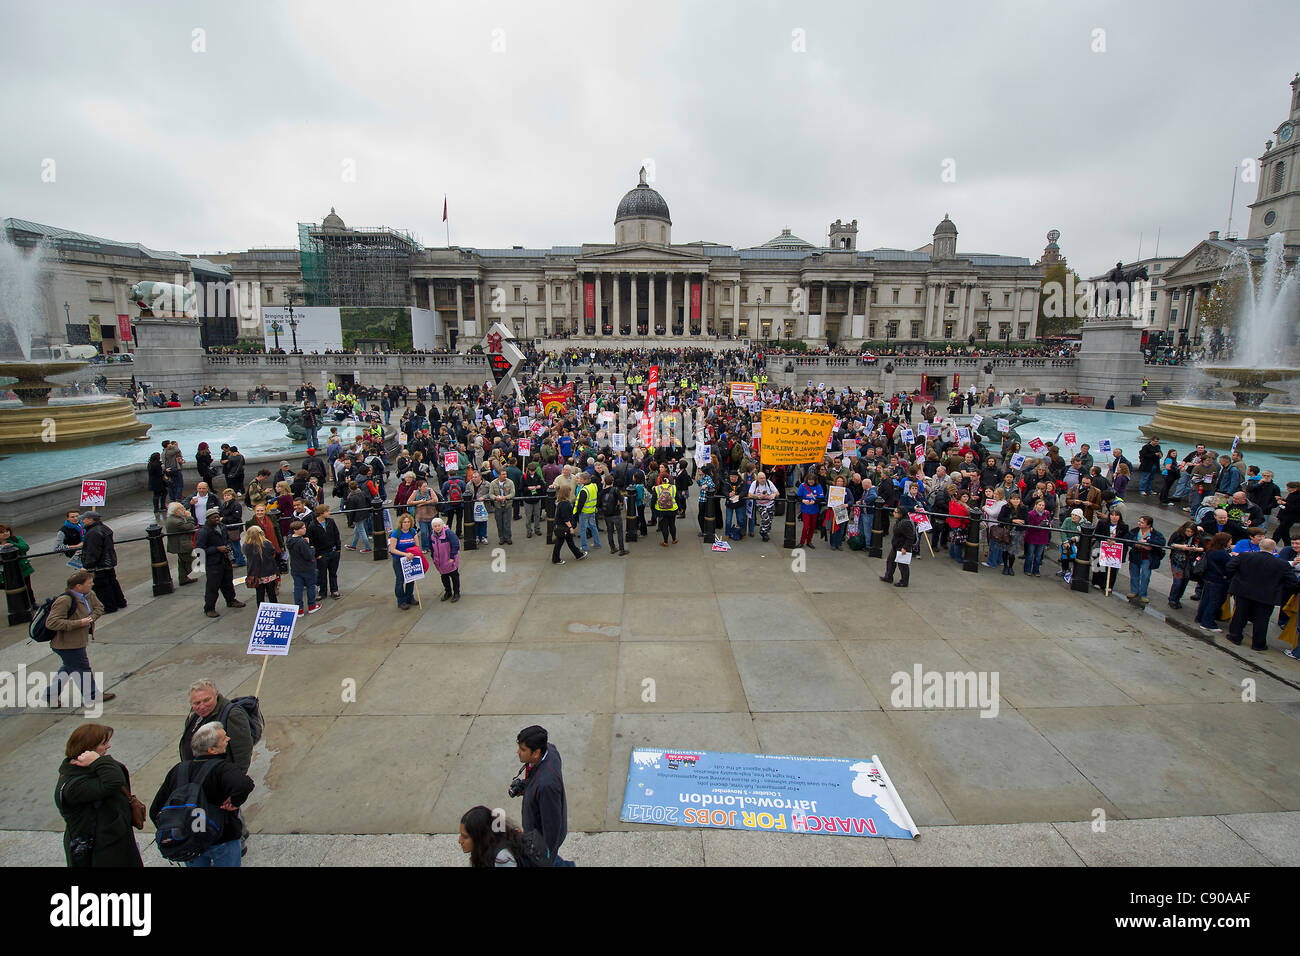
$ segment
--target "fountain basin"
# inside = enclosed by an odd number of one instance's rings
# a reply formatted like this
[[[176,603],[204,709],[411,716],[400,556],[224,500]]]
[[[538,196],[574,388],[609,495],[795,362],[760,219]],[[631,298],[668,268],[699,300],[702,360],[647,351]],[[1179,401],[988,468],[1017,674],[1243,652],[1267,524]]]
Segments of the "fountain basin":
[[[8,454],[85,446],[90,444],[143,437],[148,433],[150,425],[137,419],[132,403],[124,397],[111,397],[89,402],[58,402],[47,404],[26,404],[0,409],[0,454]]]
[[[1251,450],[1300,455],[1300,412],[1275,407],[1259,406],[1240,406],[1228,403],[1199,403],[1187,401],[1159,401],[1152,422],[1139,427],[1143,435],[1157,435],[1163,444],[1175,441],[1190,445],[1202,442],[1209,447],[1227,450],[1237,436],[1242,436],[1239,448],[1249,460]]]
[[[14,391],[24,406],[43,406],[48,403],[50,391],[57,385],[46,380],[46,376],[54,376],[78,370],[88,365],[83,361],[56,360],[46,361],[8,361],[0,360],[0,378],[16,379],[16,383],[6,386]]]

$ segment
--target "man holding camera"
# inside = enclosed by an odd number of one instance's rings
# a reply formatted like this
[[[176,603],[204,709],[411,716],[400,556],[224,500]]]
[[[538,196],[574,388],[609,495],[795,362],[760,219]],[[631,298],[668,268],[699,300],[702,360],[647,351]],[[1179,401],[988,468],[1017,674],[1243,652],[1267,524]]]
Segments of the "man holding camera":
[[[521,730],[517,737],[517,754],[524,766],[522,777],[517,777],[510,783],[509,792],[511,797],[522,796],[522,824],[524,832],[539,831],[553,866],[573,866],[573,862],[563,860],[557,852],[567,835],[567,801],[563,781],[560,755],[554,745],[549,743],[547,731],[542,726],[532,725]]]

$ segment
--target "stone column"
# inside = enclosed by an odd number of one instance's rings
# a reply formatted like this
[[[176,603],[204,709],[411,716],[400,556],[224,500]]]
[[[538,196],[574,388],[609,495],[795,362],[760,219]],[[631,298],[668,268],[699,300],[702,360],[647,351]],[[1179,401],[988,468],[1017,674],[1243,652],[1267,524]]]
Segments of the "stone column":
[[[545,280],[545,315],[548,336],[553,330],[553,315],[552,288],[550,279]]]
[[[639,283],[639,273],[633,272],[630,276],[630,312],[629,335],[635,337],[638,333],[638,319],[639,315],[638,306],[639,291],[638,287]]]
[[[855,290],[855,284],[850,280],[847,290],[847,300],[846,321],[849,326],[849,336],[856,336],[853,326]],[[847,337],[842,334],[841,339]]]
[[[600,338],[602,325],[601,319],[602,307],[602,282],[601,275],[598,271],[595,275],[595,303],[594,308],[595,336]],[[585,335],[585,317],[583,320],[583,335]]]
[[[959,288],[958,295],[956,323],[954,329],[955,336],[961,336],[960,331],[965,321],[966,308],[968,295],[968,282],[962,281]]]
[[[654,273],[651,273],[648,278],[648,321],[647,332],[648,336],[652,338],[656,335],[655,326],[655,312],[656,300],[655,289],[656,277]]]
[[[463,285],[461,279],[456,279],[456,304],[458,328],[463,330],[464,324],[463,295]],[[434,293],[431,286],[430,293],[430,308],[434,306],[435,301],[433,297]]]
[[[933,306],[937,283],[931,281],[927,281],[926,286],[926,298],[925,317],[922,325],[923,335],[928,336],[930,327],[933,320]]]
[[[740,282],[737,278],[733,283],[732,289],[733,297],[732,336],[739,336],[740,298]]]
[[[870,324],[872,285],[868,284],[864,290],[862,334],[863,338],[870,338]]]
[[[673,291],[673,274],[669,271],[665,276],[665,304],[664,308],[665,316],[665,338],[674,338]]]
[[[476,324],[482,320],[482,301],[479,283],[475,282],[474,288],[475,320]],[[464,322],[462,321],[458,323],[460,325],[458,342],[462,341],[466,333]],[[464,351],[464,348],[458,348],[458,351]]]

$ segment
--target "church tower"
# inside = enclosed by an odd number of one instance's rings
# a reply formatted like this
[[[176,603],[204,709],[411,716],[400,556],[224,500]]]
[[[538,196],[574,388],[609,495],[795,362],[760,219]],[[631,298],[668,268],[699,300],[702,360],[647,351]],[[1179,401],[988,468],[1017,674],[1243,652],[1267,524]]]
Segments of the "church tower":
[[[1300,172],[1296,169],[1300,161],[1300,72],[1291,81],[1290,115],[1275,130],[1275,140],[1267,140],[1264,153],[1259,159],[1260,169],[1256,202],[1250,205],[1251,213],[1248,238],[1264,238],[1276,232],[1283,232],[1288,245],[1300,244]]]

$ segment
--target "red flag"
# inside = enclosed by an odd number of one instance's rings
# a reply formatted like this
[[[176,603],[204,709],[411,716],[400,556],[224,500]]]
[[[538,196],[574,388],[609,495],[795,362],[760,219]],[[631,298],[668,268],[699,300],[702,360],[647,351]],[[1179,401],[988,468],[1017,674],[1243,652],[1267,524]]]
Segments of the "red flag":
[[[442,219],[445,223],[448,218],[447,197],[444,195],[444,209]]]

